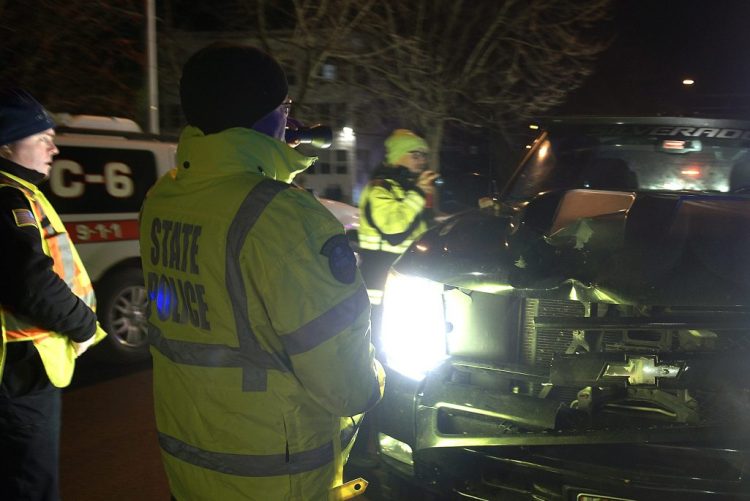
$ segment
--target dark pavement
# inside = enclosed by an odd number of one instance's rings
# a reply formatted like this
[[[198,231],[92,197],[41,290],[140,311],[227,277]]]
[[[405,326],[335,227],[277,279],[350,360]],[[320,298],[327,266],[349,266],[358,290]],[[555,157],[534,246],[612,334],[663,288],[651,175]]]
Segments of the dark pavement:
[[[168,501],[170,497],[157,443],[152,400],[152,375],[150,361],[128,366],[109,366],[98,364],[84,356],[79,362],[72,385],[63,392],[63,416],[61,442],[61,494],[64,501]],[[354,499],[365,501],[381,501],[376,473],[366,469],[347,468],[347,478],[366,477],[370,482],[367,494]]]
[[[63,393],[63,413],[61,439],[61,497],[67,501],[133,500],[146,501],[167,501],[170,497],[166,479],[159,455],[153,411],[150,364],[127,367],[108,368],[92,364],[81,363],[72,386]]]

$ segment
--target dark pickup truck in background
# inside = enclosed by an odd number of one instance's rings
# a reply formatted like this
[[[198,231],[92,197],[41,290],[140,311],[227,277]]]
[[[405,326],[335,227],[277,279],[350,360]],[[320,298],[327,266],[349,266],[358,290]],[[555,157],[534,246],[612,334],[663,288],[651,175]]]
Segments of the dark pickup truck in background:
[[[430,230],[395,263],[385,289],[382,342],[388,380],[378,419],[379,452],[384,469],[452,499],[614,500],[619,499],[750,499],[748,440],[750,428],[750,122],[688,118],[589,118],[549,119],[503,193],[485,201],[482,208],[461,212]]]

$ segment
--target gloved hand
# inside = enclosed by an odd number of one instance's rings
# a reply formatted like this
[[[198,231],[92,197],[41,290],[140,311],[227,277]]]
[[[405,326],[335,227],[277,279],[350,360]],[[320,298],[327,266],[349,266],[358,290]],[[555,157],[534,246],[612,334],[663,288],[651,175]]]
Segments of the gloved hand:
[[[107,334],[97,321],[97,327],[95,333],[88,339],[82,342],[70,341],[74,349],[76,358],[80,356],[92,346],[97,343],[107,335]]]
[[[76,358],[80,357],[88,348],[94,344],[96,336],[92,335],[90,338],[85,341],[79,342],[71,341],[75,351]]]
[[[438,173],[430,170],[426,170],[420,173],[415,183],[425,194],[433,194],[435,190],[434,185],[434,181],[439,177]]]

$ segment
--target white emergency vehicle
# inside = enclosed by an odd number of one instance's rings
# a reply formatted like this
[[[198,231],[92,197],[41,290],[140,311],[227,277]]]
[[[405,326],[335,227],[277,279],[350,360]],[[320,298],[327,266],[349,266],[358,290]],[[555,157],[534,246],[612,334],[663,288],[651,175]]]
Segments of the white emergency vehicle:
[[[147,191],[154,182],[174,165],[177,140],[144,133],[135,121],[115,117],[57,114],[55,118],[58,124],[56,143],[61,153],[55,157],[49,180],[43,184],[42,189],[61,216],[94,284],[98,303],[96,316],[110,335],[90,353],[102,360],[124,363],[137,361],[149,356],[145,315],[147,299],[140,265],[138,236],[138,214]],[[358,226],[357,208],[331,200],[320,200],[342,223],[348,231],[355,231]]]

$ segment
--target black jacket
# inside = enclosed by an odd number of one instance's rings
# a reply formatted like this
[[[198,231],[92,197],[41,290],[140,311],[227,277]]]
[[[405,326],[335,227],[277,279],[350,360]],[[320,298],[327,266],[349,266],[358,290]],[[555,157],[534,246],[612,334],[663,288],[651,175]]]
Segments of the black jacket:
[[[31,226],[17,226],[12,209],[31,209],[28,201],[18,189],[2,185],[0,189],[0,278],[0,304],[13,310],[14,314],[28,319],[37,326],[69,336],[74,341],[84,341],[91,337],[96,329],[96,317],[90,308],[73,293],[67,285],[52,269],[53,260],[43,252],[38,230]],[[32,342],[7,343],[5,367],[2,376],[2,385],[14,394],[23,393],[48,384],[40,359]],[[0,158],[0,170],[37,185],[43,181],[44,175],[20,166],[4,158]]]

